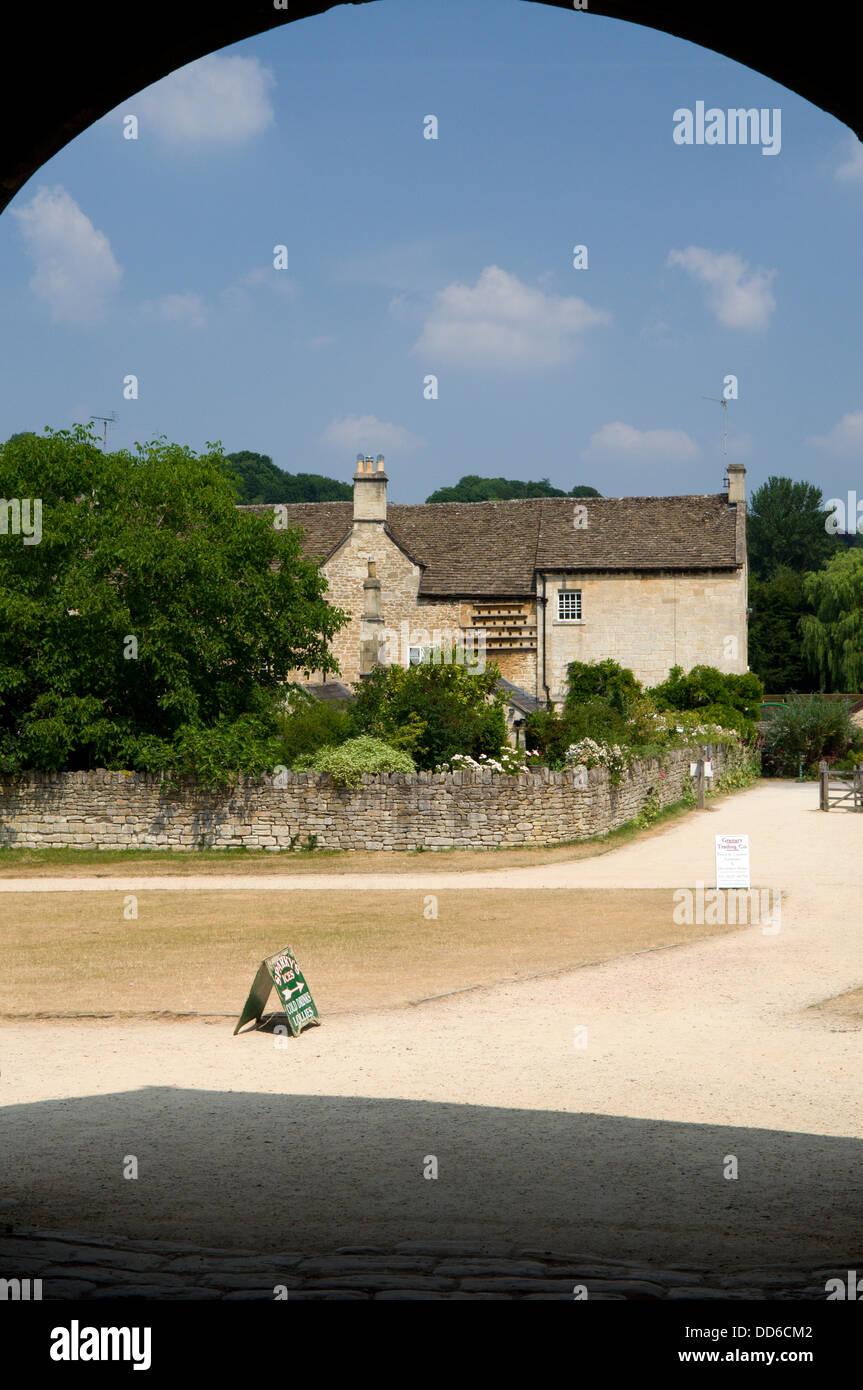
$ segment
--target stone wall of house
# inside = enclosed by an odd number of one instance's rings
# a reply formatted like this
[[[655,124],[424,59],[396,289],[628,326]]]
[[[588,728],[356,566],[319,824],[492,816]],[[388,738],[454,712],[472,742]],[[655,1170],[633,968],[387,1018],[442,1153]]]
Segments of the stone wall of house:
[[[381,587],[381,635],[386,643],[383,655],[387,664],[407,665],[409,646],[432,646],[448,642],[454,647],[459,636],[474,628],[474,603],[463,599],[440,600],[419,598],[421,571],[388,536],[379,522],[355,522],[347,539],[321,568],[328,584],[327,601],[351,614],[350,621],[333,639],[330,648],[339,666],[338,680],[353,685],[359,678],[363,585],[368,573],[368,559],[373,557]],[[530,694],[536,695],[536,651],[488,653],[485,660],[498,664],[502,675]],[[528,604],[528,622],[536,624],[536,604]],[[304,680],[304,672],[291,672],[292,679]],[[314,682],[324,679],[319,672],[311,674]]]
[[[350,620],[332,640],[331,649],[340,669],[337,678],[349,685],[359,680],[363,584],[368,574],[368,558],[375,559],[377,577],[381,583],[381,634],[386,641],[385,656],[389,664],[407,665],[407,645],[419,645],[427,639],[431,643],[435,630],[452,640],[470,624],[471,610],[469,603],[459,601],[419,604],[418,597],[421,570],[393,542],[378,522],[355,522],[347,539],[322,567],[328,586],[326,598],[333,605],[351,614]],[[304,679],[302,673],[295,673],[295,679]],[[321,679],[316,672],[312,679]]]
[[[559,579],[548,583],[547,677],[553,701],[565,698],[567,665],[573,661],[589,662],[611,658],[630,669],[648,687],[664,680],[674,664],[687,671],[697,664],[710,665],[730,674],[747,672],[746,572],[743,566],[737,570],[696,573],[587,573],[567,575],[567,588],[582,591],[582,621],[557,621]]]
[[[511,777],[488,771],[367,776],[353,791],[335,786],[329,777],[312,774],[285,774],[245,780],[232,791],[206,791],[187,781],[172,791],[156,775],[117,772],[35,773],[0,778],[0,844],[31,847],[142,848],[250,847],[276,850],[302,844],[313,835],[319,848],[372,850],[542,844],[575,840],[606,832],[636,817],[653,791],[664,806],[680,800],[689,781],[690,752],[681,749],[666,756],[664,768],[655,760],[634,765],[615,789],[606,770],[592,769],[583,787],[573,772],[563,774],[540,770]],[[726,752],[720,748],[713,754],[716,774],[726,765]]]

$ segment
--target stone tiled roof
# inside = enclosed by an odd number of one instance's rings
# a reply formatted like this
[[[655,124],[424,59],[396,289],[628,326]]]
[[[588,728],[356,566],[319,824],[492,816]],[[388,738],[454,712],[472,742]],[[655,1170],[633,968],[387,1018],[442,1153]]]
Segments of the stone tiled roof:
[[[319,561],[325,561],[350,532],[353,516],[353,503],[349,501],[287,504],[289,526],[301,526],[305,533],[303,548],[304,554]],[[243,505],[238,509],[262,515],[273,514],[274,508],[272,504]]]
[[[539,700],[505,678],[501,678],[497,683],[497,689],[504,692],[507,704],[515,707],[525,714],[532,713],[542,707]]]
[[[356,699],[354,692],[346,685],[337,681],[318,683],[301,682],[302,689],[308,694],[328,705],[336,707],[351,703]]]
[[[724,494],[668,497],[592,498],[551,498],[475,503],[389,504],[386,529],[390,537],[423,569],[420,591],[422,597],[517,597],[534,593],[536,571],[679,571],[733,569],[745,563],[745,510],[729,504]],[[352,502],[288,504],[288,524],[302,526],[305,532],[304,553],[325,562],[349,534],[353,515]],[[587,527],[574,526],[575,505],[587,508]],[[267,504],[243,509],[265,514],[273,508]]]

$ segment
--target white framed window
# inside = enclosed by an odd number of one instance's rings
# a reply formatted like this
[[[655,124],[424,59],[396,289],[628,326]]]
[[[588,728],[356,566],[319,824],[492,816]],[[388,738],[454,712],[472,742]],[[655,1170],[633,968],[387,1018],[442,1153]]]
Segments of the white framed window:
[[[558,621],[571,621],[582,620],[582,591],[578,589],[558,590]]]
[[[422,648],[418,646],[411,646],[409,649],[409,665],[412,666],[422,664]]]

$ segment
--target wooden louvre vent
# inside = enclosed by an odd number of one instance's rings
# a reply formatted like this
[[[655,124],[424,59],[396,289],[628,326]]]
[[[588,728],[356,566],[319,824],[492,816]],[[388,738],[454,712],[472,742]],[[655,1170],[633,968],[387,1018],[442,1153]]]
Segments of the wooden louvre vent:
[[[530,612],[527,604],[501,601],[478,603],[473,606],[472,621],[473,629],[486,631],[486,652],[493,653],[524,651],[535,651],[537,644],[537,624],[530,621]]]

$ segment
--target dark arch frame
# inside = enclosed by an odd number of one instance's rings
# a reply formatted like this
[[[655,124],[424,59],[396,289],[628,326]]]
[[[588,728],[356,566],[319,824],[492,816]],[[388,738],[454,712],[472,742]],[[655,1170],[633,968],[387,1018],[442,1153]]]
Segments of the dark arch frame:
[[[288,9],[275,9],[276,0],[154,0],[128,5],[98,0],[83,5],[70,0],[46,10],[25,0],[14,0],[2,15],[8,68],[0,88],[0,129],[6,134],[0,162],[0,211],[46,161],[101,117],[145,87],[195,59],[281,25],[328,11],[346,0],[317,3],[287,0]],[[776,0],[750,0],[734,14],[728,5],[702,0],[586,0],[590,14],[641,24],[701,45],[770,77],[842,121],[863,140],[863,85],[860,81],[858,56],[844,21],[848,5],[825,0],[816,9],[804,8],[805,23]],[[528,0],[568,10],[576,23],[583,17],[570,0]]]

